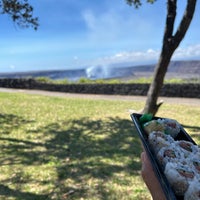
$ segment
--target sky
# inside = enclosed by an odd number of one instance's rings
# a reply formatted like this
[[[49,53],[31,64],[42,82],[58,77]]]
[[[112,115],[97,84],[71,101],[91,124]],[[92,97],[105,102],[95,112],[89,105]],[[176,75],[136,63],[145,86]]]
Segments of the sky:
[[[33,16],[39,17],[39,26],[37,32],[31,28],[27,29],[18,27],[11,19],[8,15],[0,15],[0,72],[32,71],[37,70],[72,69],[84,68],[101,65],[106,67],[128,65],[140,65],[156,63],[158,59],[161,47],[165,24],[166,12],[166,0],[158,0],[152,5],[143,0],[143,5],[138,9],[128,5],[125,0],[42,0],[38,1],[34,0],[29,0],[29,2],[34,8]],[[174,60],[200,60],[200,6],[197,2],[196,12],[187,34],[172,58]],[[178,1],[176,28],[183,14],[187,0]]]

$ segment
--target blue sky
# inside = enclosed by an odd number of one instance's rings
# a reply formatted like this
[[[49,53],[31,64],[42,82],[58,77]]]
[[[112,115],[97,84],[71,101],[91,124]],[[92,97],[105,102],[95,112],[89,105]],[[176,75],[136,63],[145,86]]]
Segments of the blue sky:
[[[158,0],[154,5],[148,4],[144,1],[143,6],[139,9],[135,9],[126,4],[125,0],[43,0],[39,1],[31,0],[29,1],[34,7],[34,15],[39,17],[39,21],[40,25],[37,31],[31,29],[24,29],[17,27],[7,15],[0,15],[0,72],[30,71],[34,70],[65,69],[72,69],[100,65],[109,66],[114,65],[129,64],[133,65],[151,63],[156,63],[158,58],[162,43],[162,39],[164,31],[166,10],[166,1]],[[200,59],[200,5],[197,5],[196,11],[191,26],[179,48],[177,50],[173,58],[175,60],[183,60]],[[187,0],[181,0],[178,5],[177,16],[180,20]]]

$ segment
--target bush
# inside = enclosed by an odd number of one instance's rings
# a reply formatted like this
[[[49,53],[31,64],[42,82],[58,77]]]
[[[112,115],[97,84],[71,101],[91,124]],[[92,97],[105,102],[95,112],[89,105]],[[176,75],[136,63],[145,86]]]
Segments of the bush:
[[[53,80],[47,77],[38,77],[34,79],[38,82],[45,83],[53,83]]]

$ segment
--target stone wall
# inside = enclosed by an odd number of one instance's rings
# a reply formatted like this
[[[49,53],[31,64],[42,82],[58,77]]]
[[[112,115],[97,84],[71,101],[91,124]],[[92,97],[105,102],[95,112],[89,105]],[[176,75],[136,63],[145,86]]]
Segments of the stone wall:
[[[143,96],[147,95],[148,87],[149,89],[149,84],[68,84],[62,85],[42,83],[35,81],[37,80],[31,79],[0,79],[0,87],[8,88],[25,89],[34,89],[41,90],[54,91],[70,93],[95,94],[128,95],[139,95]],[[165,84],[162,89],[161,92],[160,96],[175,97],[199,98],[200,98],[200,84]]]

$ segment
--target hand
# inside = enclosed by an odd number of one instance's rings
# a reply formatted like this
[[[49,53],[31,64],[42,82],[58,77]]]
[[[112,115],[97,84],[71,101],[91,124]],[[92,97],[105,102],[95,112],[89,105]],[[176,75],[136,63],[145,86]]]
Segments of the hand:
[[[148,157],[145,151],[141,153],[141,158],[142,166],[141,173],[142,177],[150,192],[153,199],[154,200],[166,200],[164,193],[158,180],[153,170],[152,166]]]

